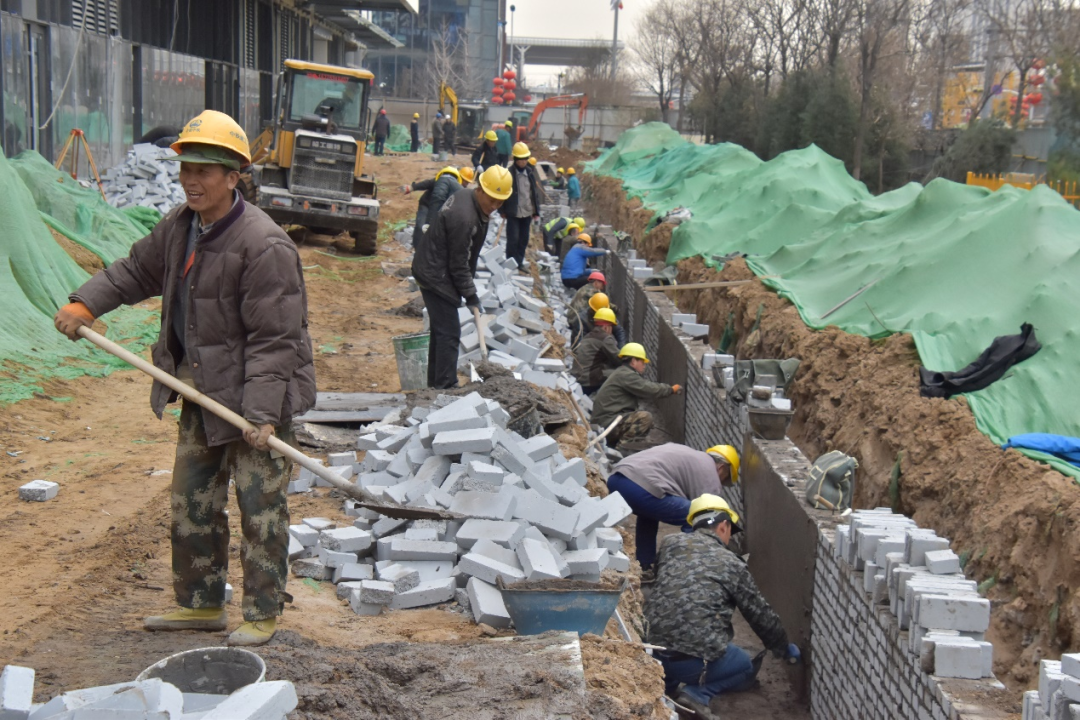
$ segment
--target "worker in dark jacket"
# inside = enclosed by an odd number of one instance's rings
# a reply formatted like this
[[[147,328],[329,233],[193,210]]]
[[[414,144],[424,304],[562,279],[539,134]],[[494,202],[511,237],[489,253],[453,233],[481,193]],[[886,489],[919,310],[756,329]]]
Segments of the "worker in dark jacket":
[[[618,355],[619,347],[612,332],[617,323],[616,316],[610,308],[601,308],[595,312],[593,319],[593,328],[580,342],[574,350],[572,373],[581,385],[584,392],[590,396],[599,390],[606,378],[622,364]]]
[[[419,132],[419,113],[414,113],[412,121],[410,125],[410,135],[411,141],[410,152],[415,153],[419,151],[421,147],[421,142]]]
[[[431,126],[432,134],[432,152],[437,158],[443,150],[443,129],[442,112],[437,112]]]
[[[693,532],[673,534],[665,538],[660,548],[656,581],[644,604],[648,641],[665,649],[653,651],[664,667],[666,690],[679,704],[694,710],[697,717],[706,720],[718,720],[720,716],[710,710],[709,702],[714,696],[749,689],[753,684],[760,664],[751,659],[746,651],[734,644],[733,615],[738,610],[768,650],[790,662],[798,662],[802,656],[799,648],[789,642],[780,619],[759,591],[745,563],[727,548],[733,533],[741,532],[739,514],[720,496],[708,494],[693,499],[686,520]]]
[[[407,195],[413,192],[420,191],[423,192],[419,199],[414,224],[414,241],[428,221],[430,197],[436,183],[436,178],[429,178],[421,181],[416,181],[410,184],[401,187],[401,191]]]
[[[607,437],[608,446],[617,447],[623,440],[630,441],[640,440],[647,436],[653,425],[651,412],[638,410],[639,402],[643,400],[656,401],[680,392],[682,386],[648,381],[642,377],[649,361],[642,345],[633,342],[625,344],[618,354],[624,364],[609,376],[595,396],[590,419],[592,423],[606,428],[617,416],[622,416],[622,420]]]
[[[503,127],[499,128],[495,131],[497,140],[496,152],[498,153],[498,161],[500,165],[507,166],[509,162],[514,141],[512,135],[514,126],[512,120],[506,120]]]
[[[497,138],[495,132],[489,130],[485,134],[483,143],[473,151],[471,158],[472,165],[482,171],[494,166],[500,165],[496,149],[496,144]]]
[[[510,168],[510,174],[513,179],[515,191],[500,211],[506,220],[506,234],[507,238],[506,255],[516,261],[519,268],[523,266],[533,220],[538,219],[540,205],[542,201],[539,179],[533,167],[527,163],[532,153],[524,142],[514,144],[512,152],[514,161]]]
[[[446,115],[443,127],[444,147],[449,156],[455,156],[456,138],[456,125],[453,121],[452,116]]]
[[[240,168],[250,162],[248,141],[241,127],[227,115],[209,109],[190,121],[173,145],[187,202],[169,213],[123,257],[87,281],[55,316],[56,329],[76,340],[78,329],[122,305],[132,305],[161,296],[161,334],[152,351],[153,363],[249,421],[254,426],[243,431],[186,399],[182,404],[171,494],[172,578],[179,611],[144,619],[147,630],[224,630],[228,624],[224,598],[231,537],[226,506],[231,476],[236,488],[242,532],[240,555],[244,573],[243,624],[228,637],[229,645],[262,645],[273,636],[285,599],[289,536],[286,494],[292,462],[269,449],[272,434],[293,445],[292,419],[314,406],[316,392],[311,339],[308,332],[307,301],[299,253],[278,224],[235,192]],[[158,418],[177,394],[156,380],[151,393],[151,406]]]
[[[479,187],[469,192],[458,192],[448,199],[437,216],[433,217],[429,231],[416,246],[412,268],[412,274],[420,288],[427,311],[431,333],[429,352],[428,383],[431,388],[445,389],[457,386],[457,367],[461,328],[458,313],[462,298],[470,308],[479,308],[480,302],[473,279],[487,232],[490,217],[512,193],[513,187],[509,172],[505,168],[496,167],[487,169],[480,177]]]
[[[373,124],[372,131],[375,137],[375,142],[374,155],[379,156],[383,155],[385,142],[390,132],[391,125],[384,108],[380,110]]]

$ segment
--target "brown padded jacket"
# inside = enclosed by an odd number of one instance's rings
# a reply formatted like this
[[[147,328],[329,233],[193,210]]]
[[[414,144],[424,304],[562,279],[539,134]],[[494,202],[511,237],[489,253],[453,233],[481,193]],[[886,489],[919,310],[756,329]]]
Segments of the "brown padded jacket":
[[[187,357],[197,389],[256,424],[282,425],[314,406],[316,394],[312,347],[308,331],[307,300],[299,254],[291,240],[263,211],[242,201],[197,241],[193,265],[184,277],[186,245],[193,212],[185,203],[168,214],[148,236],[133,244],[130,254],[96,275],[69,297],[86,305],[96,318],[124,304],[131,305],[156,296],[162,296],[161,333],[151,352],[154,366],[174,375],[179,361]],[[204,409],[203,414],[209,447],[241,439],[241,431]],[[186,337],[182,347],[171,327],[180,281],[189,282]],[[155,380],[151,394],[151,407],[159,418],[175,393]]]

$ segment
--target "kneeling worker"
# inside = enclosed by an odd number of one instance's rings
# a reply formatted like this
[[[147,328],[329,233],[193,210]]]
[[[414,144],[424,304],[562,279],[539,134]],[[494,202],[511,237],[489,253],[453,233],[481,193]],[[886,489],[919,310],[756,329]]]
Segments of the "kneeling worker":
[[[608,445],[612,447],[618,446],[620,442],[636,440],[646,437],[653,424],[651,412],[637,410],[639,400],[655,401],[681,392],[681,386],[648,381],[642,377],[648,361],[643,345],[636,343],[627,343],[618,353],[624,364],[614,371],[596,394],[591,415],[591,422],[606,428],[617,416],[623,415],[622,421],[607,437]]]
[[[737,450],[731,445],[717,445],[703,452],[678,443],[667,443],[634,454],[618,463],[607,482],[610,490],[619,492],[636,515],[636,557],[644,572],[651,571],[656,559],[656,539],[660,521],[686,530],[690,529],[685,520],[693,498],[709,493],[719,494],[722,488],[737,484],[740,460]]]
[[[693,532],[669,535],[662,543],[657,566],[657,580],[644,604],[648,642],[666,648],[653,652],[664,668],[667,694],[678,693],[674,701],[694,710],[698,718],[712,720],[720,717],[709,709],[709,701],[713,696],[749,689],[753,684],[759,667],[743,649],[733,644],[734,634],[731,618],[737,608],[768,650],[790,662],[798,662],[801,656],[798,646],[789,643],[780,619],[761,594],[744,562],[727,548],[733,533],[741,532],[738,515],[722,497],[706,494],[692,501],[686,520]]]
[[[561,269],[561,277],[562,283],[566,288],[578,289],[585,285],[589,282],[589,276],[591,272],[587,265],[588,259],[610,254],[610,250],[592,248],[592,238],[587,234],[581,233],[576,238],[577,243],[566,255],[562,262]]]
[[[574,359],[572,373],[581,385],[583,390],[587,395],[591,395],[598,390],[606,379],[621,363],[618,355],[619,347],[612,333],[617,323],[615,313],[609,308],[600,308],[595,313],[593,320],[593,329],[581,340],[573,354]]]

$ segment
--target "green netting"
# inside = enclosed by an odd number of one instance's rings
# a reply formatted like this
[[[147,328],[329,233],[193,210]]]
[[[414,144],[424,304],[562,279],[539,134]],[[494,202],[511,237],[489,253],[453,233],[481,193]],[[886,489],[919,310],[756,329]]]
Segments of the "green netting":
[[[673,232],[668,263],[698,254],[708,259],[735,251],[747,253],[749,267],[782,295],[792,301],[809,327],[837,326],[847,332],[877,338],[897,332],[911,333],[924,365],[942,371],[958,370],[978,356],[996,336],[1017,333],[1023,321],[1033,323],[1044,349],[986,389],[966,395],[980,429],[998,444],[1015,435],[1035,431],[1080,437],[1080,387],[1067,371],[1080,353],[1080,334],[1074,329],[1080,310],[1080,213],[1056,193],[1042,186],[1030,191],[1007,187],[995,192],[938,179],[923,187],[915,183],[875,198],[845,172],[841,163],[812,146],[762,163],[737,147],[673,144],[669,133],[644,125],[623,135],[637,160],[621,162],[618,144],[590,166],[590,170],[620,176],[629,195],[640,196],[658,214],[682,205],[694,213]],[[1026,452],[1077,478],[1080,469],[1041,453]],[[648,139],[654,138],[656,151],[648,153]]]
[[[390,135],[388,137],[385,144],[386,149],[392,152],[411,152],[411,138],[409,128],[402,125],[391,125]],[[418,152],[425,153],[432,153],[432,146],[429,144],[423,144]]]
[[[33,196],[43,220],[55,230],[96,255],[108,266],[127,255],[132,243],[148,234],[145,226],[134,222],[128,215],[105,202],[97,190],[83,187],[67,173],[59,171],[34,150],[27,150],[11,158],[11,164]]]
[[[127,365],[83,341],[72,343],[54,329],[52,319],[57,309],[67,302],[67,295],[90,277],[58,245],[41,219],[32,194],[13,166],[0,152],[0,263],[0,291],[5,307],[0,332],[0,406],[26,398],[42,390],[42,383],[51,378],[73,378],[82,375],[101,376]],[[156,337],[159,325],[156,313],[129,308],[105,316],[111,338],[120,341],[130,340],[129,347],[138,353]]]

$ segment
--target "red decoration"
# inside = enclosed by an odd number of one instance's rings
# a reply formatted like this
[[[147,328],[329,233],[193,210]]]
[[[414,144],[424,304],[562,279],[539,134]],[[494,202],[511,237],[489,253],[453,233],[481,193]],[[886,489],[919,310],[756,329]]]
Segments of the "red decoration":
[[[1036,70],[1040,70],[1046,67],[1045,61],[1041,59],[1036,59],[1032,65],[1032,68]]]
[[[491,100],[493,104],[503,104],[504,100],[503,97],[499,96],[493,96]]]
[[[517,86],[516,81],[512,79],[506,81],[505,86],[509,89],[514,90]]]
[[[1036,87],[1037,87],[1044,83],[1046,79],[1044,75],[1033,75],[1027,79],[1028,83]]]
[[[501,86],[505,83],[504,79],[500,77],[497,77],[493,79],[493,84],[497,86]]]
[[[532,100],[532,96],[527,94],[523,98],[524,102],[531,102]]]
[[[505,92],[504,87],[500,86],[497,86],[492,89],[492,94],[495,95],[501,95]]]
[[[517,96],[511,90],[510,92],[506,92],[503,96],[506,102],[513,102]]]
[[[516,73],[512,70],[508,70],[503,73],[502,77],[508,80],[512,80],[512,79],[516,78]]]
[[[1024,100],[1031,105],[1037,105],[1041,103],[1043,99],[1043,95],[1039,92],[1029,94]]]

